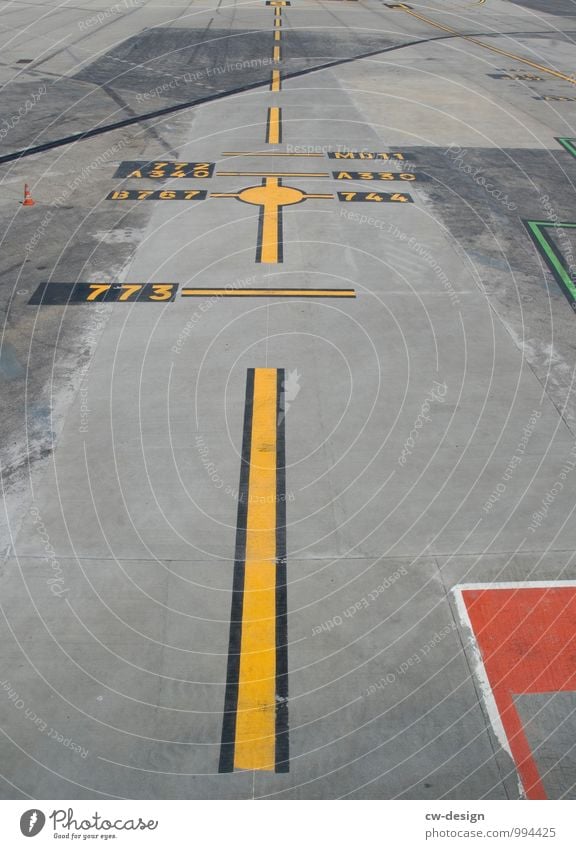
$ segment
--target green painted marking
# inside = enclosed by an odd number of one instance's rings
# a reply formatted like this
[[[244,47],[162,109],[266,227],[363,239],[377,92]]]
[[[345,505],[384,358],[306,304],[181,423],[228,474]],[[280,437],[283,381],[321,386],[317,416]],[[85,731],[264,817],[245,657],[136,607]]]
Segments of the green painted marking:
[[[576,139],[565,137],[557,137],[556,139],[572,156],[576,158]]]
[[[576,222],[524,221],[525,225],[556,279],[574,308],[576,308],[576,286],[563,261],[561,256],[544,232],[545,229],[576,229]]]

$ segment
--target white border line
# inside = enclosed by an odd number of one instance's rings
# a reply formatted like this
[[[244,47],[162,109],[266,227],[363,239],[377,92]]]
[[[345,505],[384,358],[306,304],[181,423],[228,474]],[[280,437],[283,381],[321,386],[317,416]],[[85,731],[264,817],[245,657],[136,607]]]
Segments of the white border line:
[[[510,589],[523,589],[532,588],[541,589],[546,587],[551,588],[576,587],[576,580],[567,580],[563,581],[529,581],[507,582],[489,582],[481,583],[459,584],[454,586],[451,591],[453,592],[465,590]]]

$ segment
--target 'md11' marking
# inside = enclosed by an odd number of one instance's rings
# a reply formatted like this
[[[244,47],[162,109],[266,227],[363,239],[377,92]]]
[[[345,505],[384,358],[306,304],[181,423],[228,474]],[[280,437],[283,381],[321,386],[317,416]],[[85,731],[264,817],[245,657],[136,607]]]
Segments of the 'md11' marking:
[[[146,161],[125,161],[120,163],[114,177],[119,178],[165,179],[180,178],[193,179],[212,178],[214,169],[214,163],[206,162]]]
[[[29,305],[68,305],[97,302],[170,302],[174,300],[178,290],[178,284],[135,283],[117,284],[89,283],[79,282],[74,284],[64,283],[46,282],[40,284],[28,302]]]
[[[207,196],[207,192],[198,190],[114,190],[105,198],[108,200],[158,200],[197,201],[204,200]]]
[[[399,160],[403,161],[413,159],[412,155],[399,152],[375,152],[353,151],[345,152],[328,152],[328,158],[332,159],[373,160]]]
[[[402,203],[414,203],[411,196],[403,193],[363,192],[337,192],[338,200],[344,202],[376,202],[393,203],[397,202]]]
[[[332,172],[333,178],[339,180],[352,180],[375,181],[415,181],[416,179],[423,180],[422,176],[407,172],[367,172],[345,171]]]

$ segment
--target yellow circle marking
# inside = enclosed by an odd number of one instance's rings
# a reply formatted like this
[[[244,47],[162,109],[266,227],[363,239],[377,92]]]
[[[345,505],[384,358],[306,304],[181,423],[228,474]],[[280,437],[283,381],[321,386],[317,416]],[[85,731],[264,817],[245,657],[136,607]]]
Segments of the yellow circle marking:
[[[305,193],[297,189],[291,187],[266,184],[268,185],[250,187],[239,192],[237,197],[243,202],[255,205],[264,206],[280,206],[296,204],[301,202],[306,197]]]

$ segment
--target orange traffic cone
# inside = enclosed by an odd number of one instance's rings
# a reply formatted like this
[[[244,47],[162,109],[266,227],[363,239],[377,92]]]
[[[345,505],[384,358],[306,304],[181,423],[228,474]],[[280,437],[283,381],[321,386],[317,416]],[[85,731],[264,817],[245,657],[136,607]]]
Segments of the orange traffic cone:
[[[24,189],[24,199],[22,205],[25,206],[32,206],[36,204],[32,197],[29,189],[28,184],[25,184]]]

